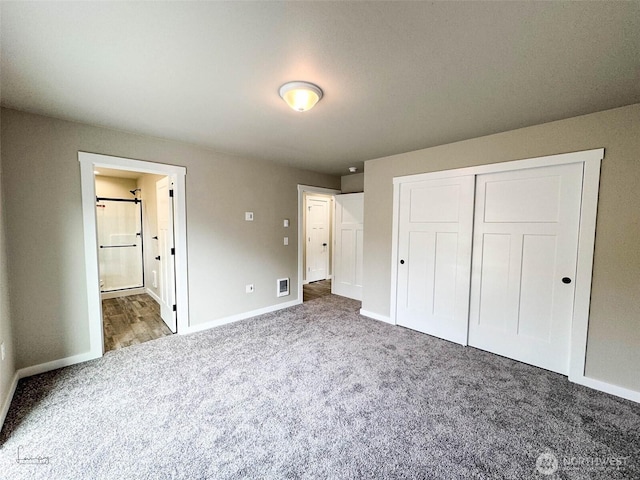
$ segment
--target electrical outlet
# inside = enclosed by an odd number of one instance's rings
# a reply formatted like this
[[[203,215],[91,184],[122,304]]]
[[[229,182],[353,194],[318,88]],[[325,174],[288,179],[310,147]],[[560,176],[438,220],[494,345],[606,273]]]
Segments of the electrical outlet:
[[[5,344],[3,341],[0,345],[0,350],[1,360],[4,361],[5,359]]]
[[[289,245],[289,237],[284,237],[284,245],[287,246]]]
[[[246,293],[253,293],[254,291],[254,286],[253,284],[249,284],[247,285],[246,286]]]

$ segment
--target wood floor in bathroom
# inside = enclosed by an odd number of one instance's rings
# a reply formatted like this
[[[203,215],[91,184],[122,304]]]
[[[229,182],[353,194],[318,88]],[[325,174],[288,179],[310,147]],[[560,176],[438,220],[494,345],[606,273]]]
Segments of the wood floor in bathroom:
[[[327,295],[331,295],[331,280],[329,279],[318,281],[303,285],[303,301],[307,301],[315,299],[320,298]]]
[[[141,294],[102,300],[103,314],[104,346],[105,352],[163,337],[172,333],[160,317],[160,307],[154,299],[146,294]]]

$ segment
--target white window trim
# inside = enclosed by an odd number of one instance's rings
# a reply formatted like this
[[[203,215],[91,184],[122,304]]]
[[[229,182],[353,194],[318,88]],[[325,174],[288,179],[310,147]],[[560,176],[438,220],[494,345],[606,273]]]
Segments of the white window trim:
[[[97,226],[95,202],[96,197],[94,171],[97,168],[108,168],[169,176],[173,183],[174,197],[174,213],[176,285],[177,331],[181,333],[188,331],[189,321],[186,226],[185,167],[162,164],[84,152],[78,152],[78,158],[81,169],[81,181],[86,274],[90,346],[89,355],[85,360],[101,357],[104,353],[103,344],[102,314],[100,293],[97,242]]]

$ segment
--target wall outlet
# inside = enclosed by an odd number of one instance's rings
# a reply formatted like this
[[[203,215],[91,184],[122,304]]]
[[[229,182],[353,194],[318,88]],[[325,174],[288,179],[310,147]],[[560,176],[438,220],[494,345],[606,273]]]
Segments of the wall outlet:
[[[3,341],[0,345],[0,352],[1,360],[4,361],[5,359],[5,354],[6,356],[5,349],[5,344]]]
[[[246,293],[253,293],[254,291],[254,286],[253,284],[249,284],[247,285],[246,286]]]
[[[284,237],[284,245],[287,246],[289,245],[289,237]]]
[[[252,221],[254,220],[254,216],[253,212],[245,212],[245,220],[248,221]]]

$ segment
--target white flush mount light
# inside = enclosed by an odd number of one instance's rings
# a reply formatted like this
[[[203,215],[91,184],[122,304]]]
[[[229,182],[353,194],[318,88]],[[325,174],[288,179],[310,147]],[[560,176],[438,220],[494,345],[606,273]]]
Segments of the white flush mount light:
[[[280,86],[279,93],[282,99],[294,110],[302,112],[309,110],[314,107],[317,102],[323,97],[323,92],[318,86],[311,83],[299,81],[293,81]]]
[[[357,171],[357,167],[349,167],[348,169],[350,173],[356,173]]]

